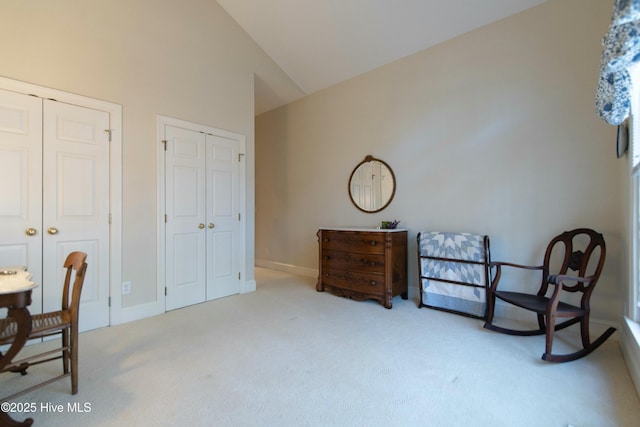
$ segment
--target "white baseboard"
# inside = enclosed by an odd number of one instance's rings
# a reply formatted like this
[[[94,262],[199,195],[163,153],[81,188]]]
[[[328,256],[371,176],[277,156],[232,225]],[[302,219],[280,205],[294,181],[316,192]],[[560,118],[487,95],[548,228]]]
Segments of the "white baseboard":
[[[318,269],[308,268],[272,261],[261,259],[255,259],[255,265],[259,267],[267,268],[278,271],[286,272],[292,274],[308,277],[317,278],[318,276]]]
[[[158,301],[134,306],[122,308],[118,310],[113,310],[114,315],[111,319],[111,326],[143,319],[154,316],[166,313],[164,300],[161,301]],[[240,284],[240,294],[256,291],[256,280],[246,280]]]
[[[240,293],[242,294],[251,292],[256,291],[257,288],[255,280],[247,280],[243,282]]]
[[[631,377],[639,397],[640,395],[640,324],[637,323],[625,317],[621,329],[621,333],[620,346]]]
[[[154,302],[150,303],[129,307],[122,308],[118,311],[118,315],[113,317],[111,320],[111,325],[117,325],[158,315],[165,313],[164,307],[164,303],[160,304],[159,302]]]

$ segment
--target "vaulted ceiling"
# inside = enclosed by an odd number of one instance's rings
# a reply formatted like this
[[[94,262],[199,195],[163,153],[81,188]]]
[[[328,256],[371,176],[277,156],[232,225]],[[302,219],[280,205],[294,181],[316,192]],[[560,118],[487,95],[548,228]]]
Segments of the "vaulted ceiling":
[[[216,0],[226,11],[284,71],[299,89],[298,97],[310,94],[465,33],[542,3],[547,0]],[[294,100],[270,90],[256,91],[256,115]]]

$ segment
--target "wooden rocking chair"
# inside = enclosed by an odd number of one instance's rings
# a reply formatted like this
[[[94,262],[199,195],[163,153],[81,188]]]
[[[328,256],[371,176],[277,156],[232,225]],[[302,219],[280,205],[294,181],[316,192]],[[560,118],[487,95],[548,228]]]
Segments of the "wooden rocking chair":
[[[606,252],[605,243],[602,235],[590,229],[581,228],[559,234],[550,242],[545,253],[543,265],[537,266],[527,266],[503,262],[492,262],[490,267],[495,268],[495,275],[488,293],[488,312],[485,328],[503,333],[514,335],[539,335],[546,334],[546,347],[541,359],[550,362],[567,362],[586,356],[602,344],[617,329],[610,327],[598,338],[592,342],[589,333],[590,298],[603,268]],[[493,323],[496,303],[496,298],[537,314],[538,329],[530,330],[516,330],[498,326]],[[498,285],[503,267],[512,267],[531,270],[541,270],[542,278],[540,288],[536,294],[498,290]],[[579,322],[583,349],[573,353],[560,355],[551,353],[555,331],[565,328]],[[556,252],[564,245],[562,264],[557,274],[550,274],[550,265],[555,248]],[[574,305],[561,301],[561,295],[566,292],[581,293],[580,306]],[[588,240],[582,251],[575,248],[584,240]],[[595,264],[594,271],[587,275],[588,267]],[[567,275],[569,268],[577,273],[571,275]],[[559,319],[568,319],[558,323]]]

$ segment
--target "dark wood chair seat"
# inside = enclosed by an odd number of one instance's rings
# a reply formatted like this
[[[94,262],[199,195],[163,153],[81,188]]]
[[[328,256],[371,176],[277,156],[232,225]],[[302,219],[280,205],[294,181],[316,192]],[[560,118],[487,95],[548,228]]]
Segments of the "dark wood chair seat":
[[[16,336],[17,330],[16,324],[11,316],[6,318],[0,319],[0,342],[6,342],[8,338]]]
[[[524,336],[546,334],[545,350],[541,359],[552,362],[567,362],[586,356],[598,347],[615,332],[616,328],[610,327],[595,340],[591,340],[589,329],[590,298],[603,269],[606,252],[605,241],[601,234],[586,228],[580,228],[571,231],[567,231],[553,238],[549,244],[545,253],[543,264],[538,266],[528,266],[504,262],[491,262],[491,268],[495,273],[488,294],[488,310],[485,328],[507,334]],[[529,330],[519,330],[496,325],[494,321],[495,315],[496,299],[537,314],[538,328]],[[503,267],[541,271],[541,281],[536,293],[525,290],[498,290]],[[554,332],[577,323],[580,323],[580,335],[583,348],[571,354],[554,354],[552,351]],[[562,300],[563,295],[568,293],[581,294],[579,307]],[[550,265],[560,265],[557,274],[550,274]],[[560,255],[558,264],[553,262],[556,255]],[[520,286],[526,289],[526,283]],[[564,319],[559,324],[557,319]]]
[[[533,294],[526,294],[517,292],[501,291],[496,291],[495,296],[504,301],[525,309],[541,314],[545,314],[551,300],[550,298]],[[560,301],[558,304],[556,311],[556,316],[561,317],[572,317],[584,315],[584,310],[579,307]]]
[[[32,315],[32,329],[28,339],[35,339],[45,337],[54,334],[58,334],[60,330],[71,326],[71,320],[69,311],[58,311],[41,314]],[[6,344],[11,342],[17,333],[17,323],[10,317],[0,320],[0,344]]]

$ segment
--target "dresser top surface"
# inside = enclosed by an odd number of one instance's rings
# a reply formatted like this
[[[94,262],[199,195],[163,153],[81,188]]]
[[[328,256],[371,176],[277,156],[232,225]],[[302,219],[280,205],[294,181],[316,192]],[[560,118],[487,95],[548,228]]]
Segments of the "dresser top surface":
[[[386,233],[401,232],[405,232],[408,230],[400,228],[394,229],[383,229],[371,227],[372,228],[360,227],[320,227],[320,230],[337,231],[343,231],[366,232],[379,232]]]

